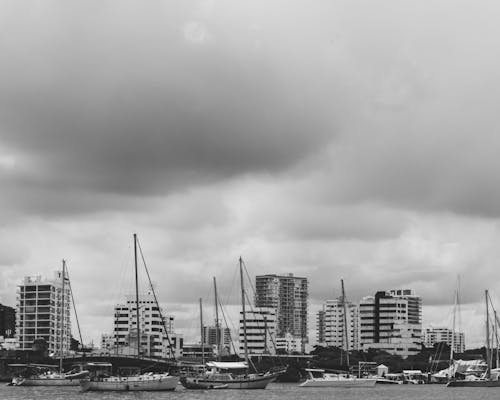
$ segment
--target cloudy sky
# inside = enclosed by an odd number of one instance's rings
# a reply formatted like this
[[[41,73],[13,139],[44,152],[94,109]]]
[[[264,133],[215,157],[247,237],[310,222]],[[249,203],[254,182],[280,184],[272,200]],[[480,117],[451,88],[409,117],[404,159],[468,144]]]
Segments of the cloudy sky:
[[[413,289],[424,298],[424,325],[448,325],[458,274],[461,281],[462,322],[468,346],[482,344],[483,289],[490,288],[494,296],[500,282],[500,181],[500,144],[498,107],[500,94],[500,5],[495,1],[378,1],[212,0],[132,1],[128,0],[46,1],[4,0],[0,6],[0,302],[15,305],[15,289],[25,275],[49,275],[67,260],[85,341],[98,339],[101,332],[111,332],[113,307],[132,287],[132,234],[137,231],[161,300],[176,319],[177,330],[192,339],[197,333],[197,298],[209,299],[213,275],[227,304],[236,302],[235,276],[238,257],[243,256],[250,274],[291,273],[310,278],[311,340],[314,336],[314,313],[325,299],[339,296],[339,278],[344,278],[349,299],[356,301],[379,290],[403,287]]]

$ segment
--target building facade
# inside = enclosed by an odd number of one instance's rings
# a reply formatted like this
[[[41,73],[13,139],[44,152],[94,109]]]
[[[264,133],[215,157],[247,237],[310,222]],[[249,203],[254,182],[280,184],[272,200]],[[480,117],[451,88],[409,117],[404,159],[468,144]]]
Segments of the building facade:
[[[463,353],[465,350],[465,337],[463,332],[454,332],[448,328],[437,328],[431,327],[424,330],[424,345],[427,347],[433,347],[435,344],[443,342],[450,346],[453,344],[453,351],[456,353]]]
[[[16,331],[16,313],[15,308],[0,304],[0,336],[4,338],[14,338]]]
[[[248,351],[249,355],[268,354],[276,354],[276,332],[277,324],[275,308],[269,307],[261,307],[254,310],[245,310],[246,330],[246,335]],[[243,312],[240,312],[239,331],[239,349],[240,355],[244,354],[244,329]]]
[[[139,296],[139,320],[141,336],[140,345],[140,354],[144,356],[153,357],[162,357],[169,358],[173,356],[177,357],[181,356],[182,348],[182,337],[174,334],[174,317],[165,315],[164,311],[159,308],[155,301],[153,294],[149,292]],[[137,354],[138,339],[136,296],[127,296],[125,304],[116,304],[114,312],[114,349],[116,353],[121,354],[131,353],[132,354]]]
[[[71,332],[70,307],[70,290],[68,277],[64,276],[64,293],[62,271],[57,271],[52,279],[45,279],[40,276],[26,277],[18,287],[17,294],[16,335],[19,341],[19,349],[24,350],[31,349],[36,339],[43,339],[47,342],[49,353],[58,354],[68,352],[70,344]]]
[[[373,296],[364,297],[359,305],[360,325],[360,343],[363,350],[374,349],[384,350],[392,354],[396,354],[405,357],[416,354],[420,351],[423,343],[421,320],[422,305],[421,298],[408,289],[397,289],[399,290],[379,291]]]
[[[281,353],[294,354],[301,352],[302,348],[302,342],[300,338],[293,337],[291,334],[286,334],[285,337],[276,337],[275,341],[276,351],[277,353]]]
[[[345,327],[344,312],[344,305],[341,297],[334,300],[327,300],[324,306],[324,324],[323,329],[324,345],[336,347],[348,350],[359,350],[360,346],[359,325],[359,310],[356,304],[346,301],[345,304],[347,327]],[[346,333],[347,335],[347,344],[346,341]]]
[[[264,307],[276,309],[277,327],[277,337],[284,337],[289,334],[296,338],[300,338],[303,344],[308,343],[308,282],[307,278],[293,276],[292,274],[282,276],[278,275],[264,275],[256,277],[256,288],[255,303],[256,307]]]
[[[325,310],[323,306],[323,309],[318,311],[316,317],[316,338],[318,345],[325,346],[326,346],[325,339]]]
[[[231,333],[229,328],[218,327],[214,326],[203,326],[203,343],[206,347],[210,347],[216,356],[220,348],[221,355],[225,355],[230,354],[231,344]]]

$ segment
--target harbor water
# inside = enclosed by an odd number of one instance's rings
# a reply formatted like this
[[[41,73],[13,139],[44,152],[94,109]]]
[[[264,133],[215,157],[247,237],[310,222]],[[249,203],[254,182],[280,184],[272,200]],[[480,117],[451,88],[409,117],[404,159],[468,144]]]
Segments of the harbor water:
[[[373,388],[302,388],[295,384],[289,384],[271,383],[266,390],[218,390],[204,391],[186,390],[180,386],[173,392],[109,392],[105,393],[93,392],[82,393],[79,387],[17,387],[7,386],[2,383],[0,387],[0,400],[88,400],[92,399],[109,400],[130,400],[134,399],[155,400],[290,400],[333,400],[337,399],[346,400],[496,400],[500,399],[500,388],[448,388],[443,385],[378,385]]]

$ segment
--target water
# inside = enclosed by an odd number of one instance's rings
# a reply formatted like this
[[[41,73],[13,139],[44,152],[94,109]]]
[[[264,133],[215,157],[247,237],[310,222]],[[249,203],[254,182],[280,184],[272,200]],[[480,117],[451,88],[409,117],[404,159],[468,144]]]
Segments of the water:
[[[222,390],[200,391],[187,390],[179,386],[175,392],[111,392],[107,393],[91,392],[82,393],[78,387],[13,387],[0,383],[0,400],[119,400],[133,400],[137,399],[152,400],[273,400],[396,400],[496,400],[500,399],[500,388],[448,388],[443,385],[378,385],[373,388],[352,388],[348,389],[336,388],[301,388],[294,384],[270,384],[266,390]]]

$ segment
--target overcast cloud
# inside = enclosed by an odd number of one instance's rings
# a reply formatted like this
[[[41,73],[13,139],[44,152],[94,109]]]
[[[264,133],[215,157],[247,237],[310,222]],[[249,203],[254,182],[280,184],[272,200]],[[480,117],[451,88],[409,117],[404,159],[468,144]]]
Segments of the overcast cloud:
[[[293,273],[310,278],[311,321],[321,302],[338,295],[340,277],[345,279],[349,298],[356,301],[379,290],[409,286],[424,298],[424,324],[447,325],[457,275],[461,275],[467,345],[480,345],[481,310],[474,312],[485,288],[495,289],[499,282],[500,208],[498,110],[500,92],[499,3],[483,1],[261,1],[215,0],[191,1],[14,1],[0,4],[0,219],[0,302],[15,305],[15,287],[25,275],[50,274],[67,258],[82,323],[89,339],[111,330],[113,304],[120,301],[131,287],[131,234],[138,232],[162,301],[175,316],[178,330],[192,340],[197,331],[192,318],[201,294],[208,300],[212,276],[217,276],[229,303],[237,302],[231,291],[238,257],[242,254],[252,275],[267,273]],[[316,336],[311,322],[311,340]]]

